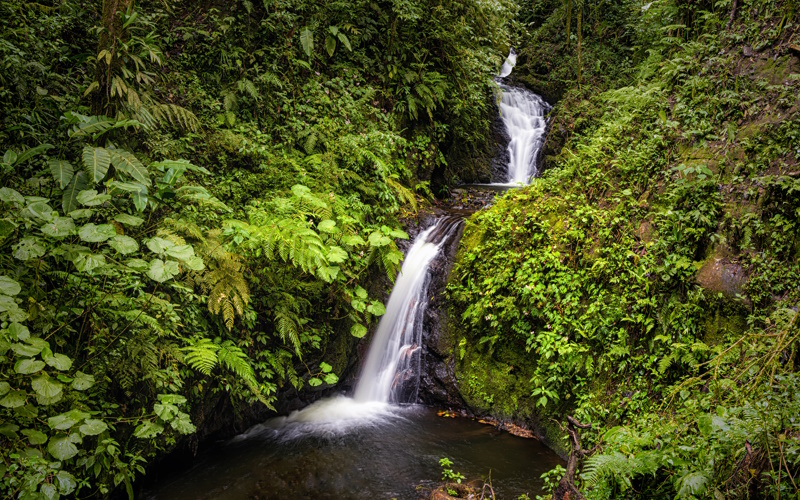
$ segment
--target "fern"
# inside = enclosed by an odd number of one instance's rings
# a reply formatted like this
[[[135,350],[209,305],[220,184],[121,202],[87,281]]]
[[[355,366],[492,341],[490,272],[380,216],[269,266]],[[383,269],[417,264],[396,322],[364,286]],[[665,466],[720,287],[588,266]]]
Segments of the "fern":
[[[199,120],[196,115],[189,110],[180,106],[173,104],[152,103],[151,108],[153,118],[160,123],[168,123],[176,127],[186,130],[195,131],[199,130],[201,125]]]
[[[629,456],[619,453],[594,455],[586,460],[583,470],[582,477],[588,486],[597,486],[605,477],[612,476],[626,488],[631,488],[631,479],[638,475],[651,474],[655,473],[659,468],[661,455],[654,451],[646,451],[634,456]]]
[[[189,341],[189,345],[181,349],[185,354],[184,360],[191,368],[199,371],[208,377],[217,366],[222,366],[241,380],[250,390],[254,397],[270,409],[274,411],[274,408],[260,390],[248,356],[230,340],[219,343],[218,339],[214,341],[206,338],[196,338]]]
[[[212,314],[221,315],[224,323],[228,330],[232,330],[236,315],[243,316],[246,307],[250,300],[250,294],[249,287],[243,273],[243,266],[238,255],[228,251],[217,238],[219,237],[219,232],[210,232],[207,239],[199,246],[199,250],[208,264],[206,271],[199,279],[202,287],[208,295],[208,309]]]
[[[284,309],[275,312],[275,322],[278,333],[284,342],[289,339],[299,357],[301,354],[301,343],[299,335],[298,325],[299,321],[296,315],[291,313]]]
[[[219,346],[211,340],[206,338],[202,338],[194,341],[188,346],[181,350],[185,353],[184,361],[193,369],[199,371],[205,375],[210,375],[212,370],[217,364],[219,360],[217,353]]]

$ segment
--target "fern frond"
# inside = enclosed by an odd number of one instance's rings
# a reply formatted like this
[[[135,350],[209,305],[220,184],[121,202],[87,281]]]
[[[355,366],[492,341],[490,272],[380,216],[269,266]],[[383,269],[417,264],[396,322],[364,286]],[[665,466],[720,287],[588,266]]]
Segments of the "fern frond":
[[[185,353],[184,360],[192,369],[199,371],[205,375],[209,375],[213,369],[217,364],[219,360],[218,355],[219,346],[209,339],[203,338],[197,340],[192,340],[190,345],[181,349]]]
[[[195,114],[183,107],[173,104],[152,104],[152,112],[153,118],[158,122],[163,123],[167,122],[176,127],[186,130],[195,131],[199,130],[201,123]]]
[[[275,312],[275,322],[278,333],[283,341],[287,342],[287,337],[295,349],[296,353],[300,356],[300,349],[301,345],[298,328],[298,323],[296,322],[297,316],[285,310],[280,310]]]

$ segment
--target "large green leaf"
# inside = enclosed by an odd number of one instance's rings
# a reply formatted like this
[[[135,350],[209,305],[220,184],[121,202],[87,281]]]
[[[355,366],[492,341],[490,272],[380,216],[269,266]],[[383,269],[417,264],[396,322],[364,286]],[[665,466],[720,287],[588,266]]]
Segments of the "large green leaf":
[[[90,190],[84,190],[78,193],[76,198],[79,203],[86,206],[97,206],[101,205],[112,198],[107,194],[99,194],[96,190],[92,189]]]
[[[133,193],[130,195],[135,207],[138,212],[143,212],[147,206],[148,200],[148,193],[146,189],[141,191]]]
[[[79,219],[83,219],[88,218],[94,215],[95,210],[91,209],[77,209],[77,210],[70,211],[68,215],[73,218],[73,220]]]
[[[42,345],[29,345],[21,343],[15,343],[11,345],[11,350],[15,352],[19,356],[31,357],[35,356],[44,350]]]
[[[136,437],[144,439],[149,439],[154,437],[161,433],[164,429],[163,425],[155,422],[151,422],[147,421],[142,423],[135,429],[134,434]]]
[[[31,158],[49,150],[55,146],[46,143],[29,149],[23,152],[18,155],[14,164],[18,165],[26,161]]]
[[[41,226],[40,230],[46,235],[55,238],[62,238],[73,234],[75,230],[75,225],[73,219],[70,217],[55,217],[50,221]]]
[[[69,495],[75,490],[77,486],[77,482],[74,476],[68,472],[62,470],[55,474],[59,492],[63,495]]]
[[[88,178],[84,171],[78,171],[72,178],[62,196],[62,208],[64,213],[68,214],[79,208],[79,203],[77,199],[79,193],[88,187]]]
[[[301,31],[300,35],[300,39],[301,45],[304,51],[309,58],[313,52],[314,46],[314,39],[312,31],[307,27]]]
[[[319,231],[327,233],[333,233],[337,232],[336,225],[336,221],[329,219],[325,219],[320,222],[317,227]]]
[[[73,166],[68,161],[62,160],[57,160],[53,159],[48,161],[48,165],[51,173],[59,186],[59,188],[64,189],[69,183],[73,176],[74,172]]]
[[[348,37],[341,31],[337,33],[337,37],[342,44],[349,50],[347,51],[352,51],[352,48]]]
[[[14,366],[14,372],[21,374],[31,374],[36,373],[40,371],[46,366],[44,362],[40,360],[28,358],[17,361]]]
[[[18,390],[13,390],[4,396],[0,401],[0,406],[8,408],[17,408],[22,406],[25,404],[27,395],[24,391]]]
[[[79,430],[82,434],[92,436],[100,434],[105,431],[109,427],[103,421],[95,419],[87,419],[84,424],[79,427]]]
[[[118,171],[124,173],[145,186],[150,186],[151,182],[148,170],[133,154],[125,150],[113,150],[111,154],[111,162]]]
[[[185,435],[194,433],[196,431],[196,427],[191,423],[189,415],[183,412],[178,412],[176,416],[170,423],[171,427],[176,430],[180,433]]]
[[[363,338],[366,334],[368,330],[367,329],[364,325],[358,324],[354,324],[351,328],[351,335],[357,338]]]
[[[189,269],[197,271],[202,271],[205,267],[203,260],[197,256],[193,256],[183,261],[184,265]]]
[[[93,183],[97,183],[105,177],[108,171],[109,166],[111,162],[111,155],[107,149],[100,147],[95,147],[87,145],[83,148],[82,159],[85,170],[89,178]]]
[[[78,448],[71,441],[68,436],[59,436],[51,438],[47,448],[49,453],[58,460],[67,460],[78,454]]]
[[[2,187],[0,190],[0,201],[7,203],[13,203],[19,205],[25,205],[25,198],[17,191],[7,187]]]
[[[78,232],[81,240],[92,243],[96,243],[105,241],[112,237],[116,236],[116,230],[112,224],[104,224],[96,225],[92,223],[88,223],[81,227]]]
[[[70,411],[51,417],[47,419],[48,426],[52,429],[57,430],[65,430],[69,429],[78,423],[89,417],[88,413],[77,410],[70,410]]]
[[[329,56],[333,56],[333,55],[335,51],[337,42],[336,43],[336,38],[335,38],[330,34],[326,36],[325,43],[325,47],[327,52]]]
[[[174,242],[158,237],[154,237],[146,242],[147,247],[153,252],[157,254],[162,255],[169,249],[175,246]]]
[[[329,249],[327,258],[328,262],[333,263],[339,263],[343,262],[347,259],[348,255],[346,251],[340,247],[336,246],[331,246]]]
[[[186,261],[191,258],[195,256],[194,251],[191,245],[177,245],[166,249],[165,253],[169,256],[182,261]]]
[[[14,296],[18,294],[21,290],[20,284],[16,281],[4,275],[0,275],[0,293],[10,296]]]
[[[82,272],[91,273],[93,270],[105,265],[106,262],[104,254],[100,254],[85,252],[81,252],[74,258],[73,263],[78,271]]]
[[[19,430],[19,426],[15,424],[5,423],[0,423],[0,435],[1,435],[13,440],[18,438],[17,430]]]
[[[160,259],[155,259],[151,261],[147,274],[150,278],[160,283],[167,281],[175,276],[179,273],[179,266],[177,262],[171,261],[163,261]]]
[[[72,389],[80,391],[86,390],[90,388],[95,384],[95,380],[93,376],[86,374],[82,372],[78,371],[74,376],[74,378],[70,386]]]
[[[22,239],[14,246],[13,255],[17,259],[25,261],[41,257],[45,254],[45,247],[40,238],[34,237],[26,237]]]
[[[55,214],[52,208],[46,200],[38,200],[28,204],[22,212],[22,215],[27,218],[48,221],[52,220]]]
[[[0,312],[5,312],[7,316],[6,319],[13,322],[24,321],[28,318],[28,314],[24,310],[19,307],[13,298],[5,295],[0,295]]]
[[[66,355],[57,353],[53,355],[45,357],[45,361],[47,365],[60,371],[64,371],[68,370],[72,365],[72,360]]]
[[[116,235],[108,241],[109,246],[110,246],[118,252],[125,255],[135,252],[140,248],[136,240],[128,236],[124,235]]]
[[[53,398],[59,396],[63,390],[63,385],[59,382],[52,379],[45,372],[32,380],[31,386],[38,395],[47,398]]]
[[[114,217],[114,220],[122,224],[130,226],[137,227],[141,225],[144,221],[144,219],[127,214],[122,213],[118,214]]]
[[[7,150],[4,155],[3,158],[3,163],[4,163],[9,166],[13,166],[18,156],[16,152],[12,150]]]
[[[43,444],[47,442],[47,435],[40,431],[33,429],[24,429],[20,432],[27,437],[31,445],[38,445]]]

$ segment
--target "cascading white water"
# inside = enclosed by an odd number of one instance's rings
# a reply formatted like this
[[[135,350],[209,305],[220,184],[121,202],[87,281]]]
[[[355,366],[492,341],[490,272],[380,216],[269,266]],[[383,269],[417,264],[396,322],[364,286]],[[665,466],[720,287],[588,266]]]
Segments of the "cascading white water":
[[[502,120],[511,139],[508,145],[509,157],[507,184],[511,185],[528,184],[531,178],[538,174],[536,163],[538,153],[544,142],[544,138],[547,126],[546,115],[551,107],[539,96],[522,88],[509,86],[497,81],[502,93],[499,107]],[[517,56],[512,48],[498,75],[499,80],[510,75],[516,63]]]
[[[340,396],[321,400],[286,417],[279,417],[254,428],[236,439],[244,439],[251,435],[267,431],[274,432],[283,439],[293,439],[311,434],[327,436],[343,434],[356,427],[376,425],[389,419],[401,417],[397,407],[390,403],[415,403],[419,383],[422,336],[422,321],[428,302],[429,267],[450,237],[456,232],[463,221],[457,217],[446,216],[441,218],[432,226],[419,234],[407,254],[373,339],[353,397]]]
[[[548,104],[539,96],[526,90],[501,84],[502,95],[500,105],[501,117],[510,138],[508,146],[510,158],[508,168],[508,182],[512,184],[528,184],[530,179],[538,173],[536,163],[538,153],[543,144],[547,126],[546,115],[550,108]]]
[[[354,399],[358,401],[413,402],[418,384],[421,337],[421,323],[428,300],[427,294],[428,270],[431,262],[438,254],[458,220],[453,218],[445,217],[419,235],[409,250],[386,307],[386,313],[381,319],[369,349],[365,365],[355,391]],[[411,391],[402,391],[410,382],[413,387]],[[410,398],[402,396],[403,392],[410,394]]]
[[[500,78],[504,78],[511,74],[513,69],[516,64],[517,55],[512,47],[508,56],[501,67],[500,71],[498,75]]]

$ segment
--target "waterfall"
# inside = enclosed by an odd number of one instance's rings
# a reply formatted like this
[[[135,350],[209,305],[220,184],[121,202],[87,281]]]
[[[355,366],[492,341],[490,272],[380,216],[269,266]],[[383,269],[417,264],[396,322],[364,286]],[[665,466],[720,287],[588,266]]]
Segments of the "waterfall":
[[[538,174],[536,162],[538,153],[544,142],[547,125],[546,114],[551,108],[540,96],[521,88],[500,84],[502,95],[500,105],[501,117],[510,138],[508,146],[510,158],[508,168],[508,183],[515,184],[528,184],[530,179]]]
[[[511,74],[513,69],[516,64],[516,53],[512,47],[508,56],[501,67],[500,71],[498,75],[500,78],[504,78]]]
[[[355,428],[380,424],[394,418],[401,418],[401,407],[392,403],[415,403],[419,386],[423,332],[422,324],[429,297],[431,266],[451,237],[457,233],[463,221],[460,217],[444,216],[418,235],[407,253],[386,307],[386,311],[379,323],[372,341],[353,397],[337,396],[320,400],[285,417],[277,417],[238,436],[236,441],[264,432],[271,432],[281,439],[290,440],[310,435],[337,436],[348,433]]]
[[[449,237],[461,223],[461,219],[454,217],[443,217],[417,237],[407,254],[386,307],[386,313],[381,319],[369,349],[365,365],[355,391],[354,400],[363,402],[370,401],[401,403],[415,402],[419,383],[420,353],[422,342],[422,321],[428,301],[429,266]]]
[[[531,178],[538,175],[536,161],[540,150],[544,142],[547,125],[546,115],[551,107],[538,95],[519,87],[513,87],[502,83],[501,79],[510,75],[516,63],[516,53],[512,48],[498,75],[498,85],[501,91],[500,110],[501,118],[510,138],[508,148],[510,160],[508,165],[507,184],[511,185],[528,184]]]

